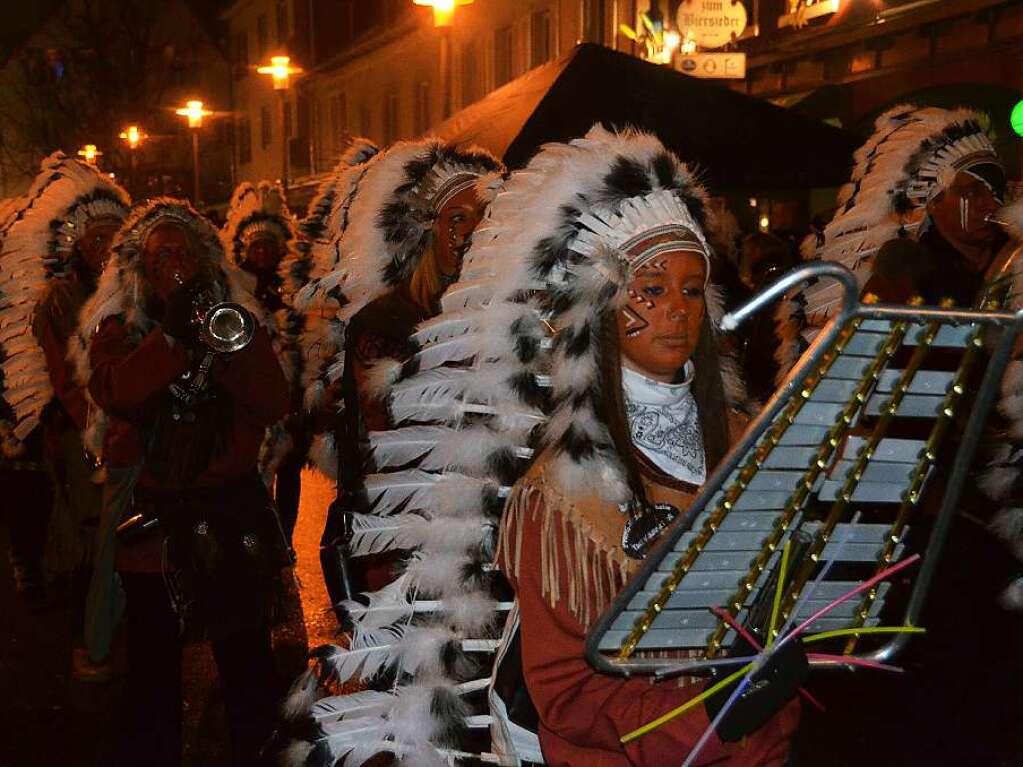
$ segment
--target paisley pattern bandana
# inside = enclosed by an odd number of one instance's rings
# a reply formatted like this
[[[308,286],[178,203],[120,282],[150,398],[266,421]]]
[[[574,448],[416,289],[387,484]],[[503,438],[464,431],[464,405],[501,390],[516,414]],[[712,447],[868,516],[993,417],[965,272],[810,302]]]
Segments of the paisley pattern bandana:
[[[695,369],[691,359],[685,365],[685,380],[678,384],[667,384],[652,380],[622,364],[622,382],[630,431],[634,445],[657,467],[674,479],[700,486],[706,481],[706,464],[697,404],[690,388]]]

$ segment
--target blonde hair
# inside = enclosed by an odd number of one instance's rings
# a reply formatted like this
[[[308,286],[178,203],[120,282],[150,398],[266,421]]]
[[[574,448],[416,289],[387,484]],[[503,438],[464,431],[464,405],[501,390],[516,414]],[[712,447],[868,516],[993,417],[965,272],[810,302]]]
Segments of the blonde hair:
[[[436,238],[432,237],[409,280],[408,291],[410,299],[426,313],[431,315],[437,312],[437,302],[445,287],[443,276],[435,251]]]

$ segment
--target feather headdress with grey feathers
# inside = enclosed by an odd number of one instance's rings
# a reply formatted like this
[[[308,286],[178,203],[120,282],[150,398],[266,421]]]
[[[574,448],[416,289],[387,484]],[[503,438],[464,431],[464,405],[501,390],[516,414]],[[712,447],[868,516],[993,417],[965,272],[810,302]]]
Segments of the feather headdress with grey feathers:
[[[32,318],[52,279],[65,276],[70,268],[75,246],[91,221],[106,218],[119,223],[127,217],[130,203],[127,193],[109,177],[90,165],[56,152],[43,161],[40,172],[25,196],[4,206],[2,213],[3,254],[0,263],[0,349],[2,356],[0,388],[13,416],[13,438],[21,441],[36,427],[43,408],[53,397],[44,354],[33,333]]]

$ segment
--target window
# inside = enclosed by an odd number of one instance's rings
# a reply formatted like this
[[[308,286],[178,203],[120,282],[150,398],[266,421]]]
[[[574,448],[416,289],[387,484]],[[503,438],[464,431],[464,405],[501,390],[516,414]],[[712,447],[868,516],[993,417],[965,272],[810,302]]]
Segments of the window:
[[[272,114],[270,106],[263,105],[260,110],[261,147],[265,149],[272,143]]]
[[[415,97],[414,128],[415,135],[418,136],[425,134],[429,129],[431,125],[430,84],[428,81],[421,81],[416,84]]]
[[[348,132],[349,128],[348,105],[347,98],[345,93],[334,94],[330,101],[330,126],[335,140],[339,140],[342,135]]]
[[[494,40],[494,87],[499,87],[512,79],[513,68],[512,49],[512,26],[507,26],[495,31]]]
[[[371,110],[369,104],[364,103],[360,105],[360,134],[365,137],[372,137],[372,119]]]
[[[276,7],[276,16],[277,40],[278,44],[283,46],[287,43],[289,36],[289,25],[288,8],[287,3],[282,0],[278,0]]]
[[[242,30],[235,35],[233,45],[233,60],[235,68],[234,73],[236,79],[240,79],[246,75],[249,62],[248,53],[248,39],[246,30]]]
[[[267,51],[269,42],[268,22],[265,14],[261,14],[257,17],[256,28],[257,56],[261,61]]]
[[[475,43],[471,40],[463,44],[461,58],[461,97],[462,106],[466,106],[476,101],[480,96],[480,87],[479,70],[476,53]]]
[[[550,12],[546,10],[533,12],[530,17],[530,68],[539,66],[550,60],[551,54],[550,38],[551,34]]]
[[[387,93],[384,104],[383,122],[384,138],[385,144],[390,144],[397,140],[399,133],[398,97],[392,86],[391,90]]]
[[[248,117],[243,117],[238,120],[237,127],[238,160],[240,164],[245,164],[251,162],[252,157],[251,144],[251,125]]]

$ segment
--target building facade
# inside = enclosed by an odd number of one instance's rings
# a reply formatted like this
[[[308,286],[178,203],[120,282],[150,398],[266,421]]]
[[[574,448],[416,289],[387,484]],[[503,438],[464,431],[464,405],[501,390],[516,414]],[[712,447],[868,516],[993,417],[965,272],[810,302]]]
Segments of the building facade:
[[[435,27],[431,9],[406,0],[236,0],[224,14],[231,39],[237,180],[280,178],[284,163],[282,139],[287,143],[290,181],[298,193],[332,168],[352,136],[361,134],[383,144],[428,134],[432,126],[510,80],[563,54],[579,41],[615,44],[618,18],[635,17],[635,0],[476,0],[470,5],[457,6],[450,27]],[[257,73],[257,66],[282,53],[304,70],[288,89],[284,109],[268,77]]]
[[[281,178],[286,149],[294,191],[309,186],[331,169],[352,135],[365,135],[383,144],[427,134],[434,125],[508,81],[563,54],[580,41],[596,42],[684,70],[686,54],[729,53],[745,55],[744,77],[716,82],[865,134],[878,113],[902,101],[978,108],[991,115],[996,140],[1015,168],[1020,155],[1007,118],[1023,87],[1023,2],[1019,0],[695,0],[480,0],[457,6],[450,27],[435,28],[431,9],[402,0],[236,0],[223,15],[230,30],[236,179]],[[748,21],[741,35],[712,50],[691,45],[682,22],[697,4],[713,7],[741,3]],[[267,76],[256,74],[256,67],[283,52],[303,69],[287,92],[284,109]],[[658,30],[660,45],[651,47],[645,30],[647,20]],[[622,32],[623,24],[635,30],[639,39]]]

